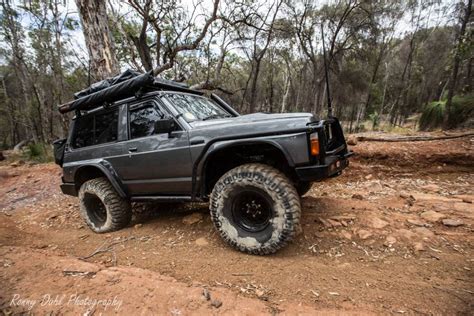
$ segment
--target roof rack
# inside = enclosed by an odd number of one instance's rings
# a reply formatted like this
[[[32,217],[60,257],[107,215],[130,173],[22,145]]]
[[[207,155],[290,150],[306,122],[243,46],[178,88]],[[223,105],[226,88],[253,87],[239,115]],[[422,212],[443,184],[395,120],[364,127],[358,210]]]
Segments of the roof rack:
[[[128,70],[123,73],[115,77],[106,79],[98,82],[85,89],[74,94],[75,100],[69,102],[58,106],[59,112],[63,114],[73,111],[89,110],[133,96],[138,97],[145,92],[157,90],[165,90],[185,92],[202,95],[202,92],[190,89],[185,84],[154,77],[151,71],[143,74],[130,70]]]

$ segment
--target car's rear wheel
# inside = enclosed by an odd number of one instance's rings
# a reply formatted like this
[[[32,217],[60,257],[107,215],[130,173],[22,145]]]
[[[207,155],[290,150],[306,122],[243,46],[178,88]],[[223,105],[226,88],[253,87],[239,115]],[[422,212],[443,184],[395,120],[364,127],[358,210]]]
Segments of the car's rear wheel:
[[[212,192],[210,202],[211,219],[224,240],[238,250],[249,253],[263,255],[273,253],[286,245],[295,235],[299,222],[301,209],[299,197],[294,187],[287,177],[275,168],[261,164],[245,164],[232,169],[222,176],[216,184]]]
[[[130,223],[132,214],[130,203],[119,196],[109,181],[105,178],[97,178],[84,182],[79,191],[79,195],[81,215],[92,230],[97,233],[104,233],[118,230],[125,227]]]

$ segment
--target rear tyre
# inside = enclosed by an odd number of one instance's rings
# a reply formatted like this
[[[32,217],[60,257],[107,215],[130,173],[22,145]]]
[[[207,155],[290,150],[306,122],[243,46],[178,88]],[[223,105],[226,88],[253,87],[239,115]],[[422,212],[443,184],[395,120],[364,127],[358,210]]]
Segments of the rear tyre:
[[[261,164],[245,164],[232,169],[222,176],[215,185],[211,195],[210,204],[211,219],[222,237],[228,244],[241,251],[252,254],[264,255],[273,253],[285,246],[294,236],[299,226],[301,208],[298,193],[287,177],[275,168]]]
[[[311,189],[312,185],[312,183],[310,182],[300,182],[295,186],[297,191],[300,197],[304,195]]]
[[[79,191],[80,209],[82,216],[91,230],[97,233],[103,233],[115,231],[125,227],[131,222],[132,213],[130,203],[119,196],[109,181],[105,178],[96,178],[83,183]]]

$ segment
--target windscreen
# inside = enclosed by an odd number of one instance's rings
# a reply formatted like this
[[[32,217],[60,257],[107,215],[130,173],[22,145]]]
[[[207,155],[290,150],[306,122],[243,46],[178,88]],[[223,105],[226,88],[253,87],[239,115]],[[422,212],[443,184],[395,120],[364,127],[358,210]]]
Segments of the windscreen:
[[[210,99],[204,97],[187,94],[179,93],[170,93],[163,96],[171,104],[179,114],[181,116],[188,122],[200,120],[218,119],[219,118],[231,117],[232,115],[223,109],[216,103]]]

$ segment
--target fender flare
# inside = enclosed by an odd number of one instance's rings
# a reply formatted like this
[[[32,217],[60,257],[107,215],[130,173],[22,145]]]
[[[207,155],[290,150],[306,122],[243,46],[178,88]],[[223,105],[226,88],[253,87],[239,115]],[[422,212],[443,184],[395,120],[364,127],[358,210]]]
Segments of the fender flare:
[[[193,178],[197,183],[195,189],[193,184],[193,197],[202,192],[204,187],[203,184],[205,180],[205,173],[208,161],[218,152],[235,146],[264,144],[269,145],[275,148],[281,152],[285,158],[290,168],[295,166],[293,159],[286,149],[282,146],[275,140],[271,139],[244,139],[240,140],[225,140],[217,141],[209,145],[203,156],[200,161],[196,161],[196,174],[193,174]],[[197,175],[199,175],[199,182],[197,179]]]
[[[119,195],[120,197],[124,198],[128,198],[127,191],[115,170],[109,162],[105,160],[101,160],[97,162],[82,165],[75,170],[74,175],[74,179],[76,179],[77,173],[86,168],[95,168],[99,170],[107,178]],[[79,188],[76,189],[79,190]]]

